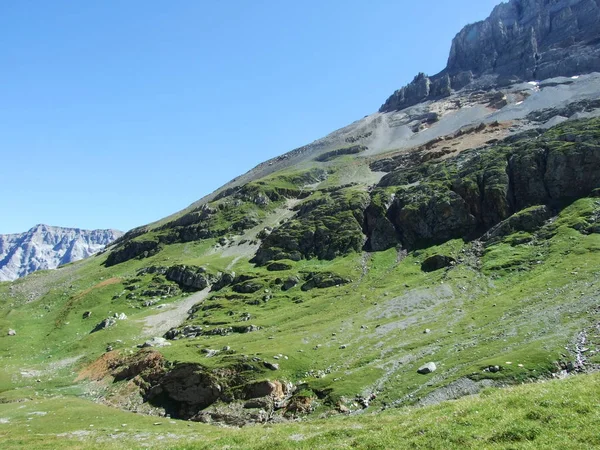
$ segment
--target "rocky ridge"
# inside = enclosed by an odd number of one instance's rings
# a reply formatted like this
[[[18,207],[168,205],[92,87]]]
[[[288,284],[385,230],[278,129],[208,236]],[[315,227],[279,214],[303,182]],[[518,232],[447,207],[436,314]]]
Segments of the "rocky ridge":
[[[390,96],[379,111],[388,112],[405,108],[430,99],[446,97],[454,90],[459,90],[470,84],[495,85],[563,76],[571,76],[600,70],[600,3],[596,0],[512,0],[497,6],[486,20],[469,25],[462,29],[453,40],[446,68],[439,74],[429,77],[421,73],[409,84]]]
[[[16,234],[0,235],[0,281],[8,281],[16,279],[38,270],[53,269],[68,263],[86,258],[96,253],[122,235],[122,232],[115,230],[84,230],[73,228],[54,227],[41,224],[35,226],[25,233]]]

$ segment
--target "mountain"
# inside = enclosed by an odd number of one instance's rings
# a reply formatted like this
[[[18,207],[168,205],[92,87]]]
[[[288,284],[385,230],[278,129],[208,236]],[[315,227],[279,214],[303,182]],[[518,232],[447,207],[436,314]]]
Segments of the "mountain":
[[[96,230],[92,231],[70,228],[55,227],[39,224],[24,233],[16,234],[0,235],[0,281],[8,281],[16,279],[38,270],[53,269],[65,264],[83,259],[95,254],[124,233],[114,230]]]
[[[61,424],[43,436],[58,441],[84,436],[87,442],[108,442],[106,431],[123,438],[132,448],[145,446],[136,436],[189,440],[201,447],[295,448],[351,446],[361,448],[441,447],[505,447],[517,445],[551,448],[559,441],[573,448],[600,443],[572,422],[591,423],[595,419],[592,400],[597,391],[597,371],[600,367],[600,283],[600,75],[598,71],[599,1],[512,1],[499,5],[485,21],[465,27],[455,38],[446,70],[431,77],[423,74],[391,96],[380,110],[312,143],[266,161],[180,212],[122,235],[100,255],[60,269],[0,285],[0,417],[28,428],[23,413],[1,404],[27,400],[33,413],[63,418],[65,401],[78,406],[77,425]],[[203,439],[145,426],[155,423],[178,428],[179,420],[237,426],[269,423],[273,426],[214,431],[209,426],[193,428]],[[169,419],[120,415],[92,402]],[[385,431],[382,422],[401,424],[407,443]],[[548,384],[498,392],[499,388],[540,381]],[[480,393],[481,397],[435,406],[440,402]],[[352,416],[315,422],[310,419]]]
[[[411,106],[425,100],[448,96],[454,90],[458,90],[476,81],[479,86],[488,88],[523,81],[537,80],[600,71],[600,6],[596,0],[528,0],[518,1],[514,0],[498,5],[487,20],[466,26],[453,40],[447,66],[442,72],[431,77],[420,74],[407,86],[395,92],[381,108],[380,112],[387,112]]]

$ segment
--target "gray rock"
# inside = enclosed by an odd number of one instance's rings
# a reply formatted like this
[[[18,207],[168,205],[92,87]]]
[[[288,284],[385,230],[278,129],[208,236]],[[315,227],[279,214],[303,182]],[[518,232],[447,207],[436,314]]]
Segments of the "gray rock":
[[[92,313],[91,311],[87,311],[83,313],[82,317],[83,319],[87,319],[91,317]]]
[[[13,329],[9,329],[7,335],[10,336],[16,336],[16,331]]]
[[[107,318],[102,321],[98,324],[96,326],[92,331],[92,333],[95,332],[114,326],[117,322],[118,321],[114,318]]]
[[[508,85],[523,80],[545,79],[561,76],[569,76],[600,71],[600,3],[596,0],[511,0],[497,6],[487,19],[464,27],[453,40],[446,68],[439,74],[429,77],[420,72],[411,83],[393,93],[380,109],[380,112],[389,112],[406,108],[427,100],[448,96],[452,90],[459,90],[469,85],[474,80],[490,75],[492,85]]]
[[[205,289],[213,281],[206,272],[206,270],[202,267],[179,265],[168,268],[165,275],[167,280],[175,282],[182,288],[196,291]]]
[[[465,27],[453,40],[447,68],[450,73],[470,70],[477,75],[488,73],[517,76],[525,80],[550,78],[562,75],[568,76],[600,70],[600,49],[597,40],[600,35],[600,6],[593,0],[558,0],[550,2],[546,0],[512,0],[496,7],[488,19]]]
[[[424,260],[421,266],[421,270],[425,272],[431,272],[445,268],[453,266],[457,261],[453,258],[448,256],[442,255],[434,255]]]
[[[300,282],[299,278],[295,276],[290,276],[292,277],[289,277],[284,281],[282,286],[282,290],[285,291],[292,289],[294,287]]]
[[[423,375],[431,373],[435,371],[436,371],[437,367],[435,363],[431,362],[428,363],[420,367],[417,371],[419,374],[423,374]]]
[[[172,344],[165,339],[166,338],[160,337],[153,337],[152,339],[148,340],[142,344],[142,348],[152,347],[159,348],[169,346]]]
[[[279,370],[279,364],[273,363],[266,361],[264,361],[263,364],[265,367],[271,370],[276,371],[274,370]]]

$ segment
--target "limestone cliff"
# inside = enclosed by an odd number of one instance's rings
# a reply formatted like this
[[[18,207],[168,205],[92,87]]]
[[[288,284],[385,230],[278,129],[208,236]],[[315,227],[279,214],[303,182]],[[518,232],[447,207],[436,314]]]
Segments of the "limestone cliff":
[[[600,0],[512,0],[496,7],[487,19],[464,27],[453,40],[447,66],[442,72],[431,77],[421,73],[408,85],[397,91],[381,107],[380,112],[387,112],[408,107],[428,99],[444,97],[476,80],[486,76],[491,76],[488,84],[502,84],[512,80],[545,79],[558,76],[571,76],[600,70]]]

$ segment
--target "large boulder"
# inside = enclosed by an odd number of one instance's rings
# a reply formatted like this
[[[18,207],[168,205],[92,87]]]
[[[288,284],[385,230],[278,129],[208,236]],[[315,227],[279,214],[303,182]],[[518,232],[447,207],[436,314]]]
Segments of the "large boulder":
[[[177,283],[181,288],[194,291],[202,290],[209,286],[212,280],[205,268],[193,266],[177,265],[178,266],[173,266],[168,269],[165,274],[166,279]]]
[[[453,266],[457,262],[454,258],[444,255],[433,255],[424,260],[421,266],[421,270],[425,272],[431,272],[439,270],[445,268]]]
[[[417,371],[420,374],[424,375],[429,374],[437,370],[437,366],[434,362],[430,362],[420,367]]]
[[[119,246],[108,255],[105,264],[107,268],[136,258],[145,258],[153,255],[159,252],[162,248],[161,244],[158,241],[148,240],[142,241],[128,241]]]

